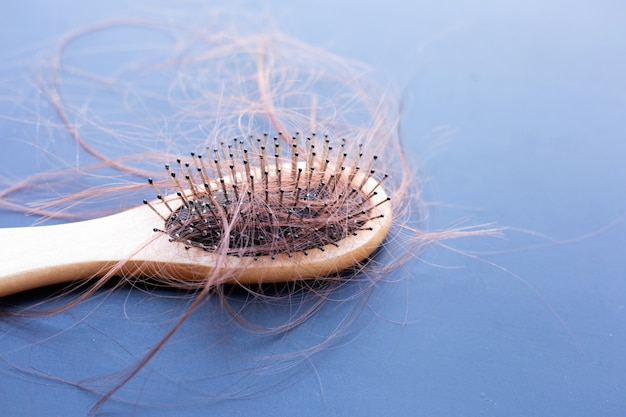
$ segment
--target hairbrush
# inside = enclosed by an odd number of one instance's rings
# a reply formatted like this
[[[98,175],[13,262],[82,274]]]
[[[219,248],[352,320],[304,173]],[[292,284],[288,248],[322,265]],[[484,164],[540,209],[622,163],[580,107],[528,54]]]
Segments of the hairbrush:
[[[163,180],[147,180],[157,195],[157,199],[119,213],[95,219],[58,225],[0,229],[0,241],[4,243],[0,259],[0,296],[49,285],[109,276],[140,277],[167,277],[169,282],[189,287],[206,285],[207,277],[216,277],[209,285],[226,283],[257,284],[308,279],[336,275],[349,268],[357,267],[382,244],[391,226],[392,212],[388,197],[382,185],[388,175],[377,176],[374,167],[377,156],[365,160],[362,146],[348,148],[344,140],[335,150],[326,136],[318,150],[315,134],[301,142],[299,135],[289,138],[281,135],[271,138],[267,134],[257,138],[221,143],[215,148],[206,150],[206,156],[196,152],[165,166],[167,177]],[[172,191],[162,195],[161,188]]]

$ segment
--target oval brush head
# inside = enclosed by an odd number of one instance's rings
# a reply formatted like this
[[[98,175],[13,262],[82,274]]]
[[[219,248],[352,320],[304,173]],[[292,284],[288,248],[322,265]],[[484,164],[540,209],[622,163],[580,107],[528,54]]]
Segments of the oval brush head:
[[[208,158],[194,152],[186,162],[178,158],[176,168],[166,165],[168,177],[165,181],[148,180],[158,195],[156,200],[118,214],[88,221],[52,226],[0,229],[0,241],[4,242],[0,273],[0,296],[55,283],[109,276],[157,277],[169,284],[189,288],[207,285],[207,277],[215,277],[209,285],[228,283],[258,284],[329,276],[358,265],[381,245],[391,226],[392,216],[389,198],[381,185],[387,176],[377,177],[373,168],[377,157],[373,156],[364,170],[360,167],[363,157],[360,146],[356,155],[349,155],[344,142],[335,150],[326,136],[319,151],[314,134],[301,147],[298,136],[287,138],[280,135],[272,139],[267,136],[246,142],[237,140],[206,151]],[[175,189],[174,193],[163,197],[159,188],[164,185]]]

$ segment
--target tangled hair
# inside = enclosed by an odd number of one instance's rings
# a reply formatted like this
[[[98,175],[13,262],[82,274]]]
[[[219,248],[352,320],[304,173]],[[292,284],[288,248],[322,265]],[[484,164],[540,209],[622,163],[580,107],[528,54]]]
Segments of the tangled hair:
[[[355,193],[371,177],[388,193],[393,219],[389,235],[377,254],[345,271],[302,281],[268,285],[221,284],[227,278],[214,273],[193,284],[168,275],[166,270],[148,279],[149,284],[173,286],[192,293],[195,299],[163,338],[97,402],[96,409],[137,373],[207,297],[217,297],[238,322],[258,331],[282,334],[310,319],[328,300],[361,299],[357,312],[365,305],[372,291],[388,272],[433,243],[452,238],[493,233],[491,228],[475,228],[428,231],[415,170],[403,151],[400,132],[401,106],[396,94],[374,81],[371,69],[275,32],[224,30],[215,18],[199,30],[154,22],[114,21],[81,30],[64,38],[37,80],[52,114],[36,114],[40,136],[49,136],[48,143],[35,143],[36,151],[50,167],[0,190],[0,203],[4,209],[26,211],[45,219],[75,220],[92,218],[120,211],[161,196],[179,193],[180,203],[155,234],[165,233],[191,250],[209,250],[219,257],[236,256],[252,258],[313,251],[359,231],[372,215],[371,192]],[[45,304],[26,310],[6,309],[11,315],[49,314],[72,307],[112,282],[138,284],[142,278],[121,275],[123,264],[106,275],[77,285],[78,296],[71,297],[62,307],[45,308]],[[252,305],[298,304],[283,322],[255,323]],[[240,188],[219,185],[203,194],[202,185],[210,178],[228,178]],[[251,177],[248,165],[258,172],[255,180],[237,183],[237,176]],[[304,350],[308,354],[333,341],[331,337]],[[211,233],[197,233],[201,222],[210,224]],[[346,283],[351,283],[349,295],[337,293]],[[196,192],[194,199],[184,195],[184,188]],[[233,290],[240,297],[233,303]],[[367,174],[358,178],[357,169]],[[350,217],[350,224],[338,220]],[[275,213],[277,205],[285,210]]]

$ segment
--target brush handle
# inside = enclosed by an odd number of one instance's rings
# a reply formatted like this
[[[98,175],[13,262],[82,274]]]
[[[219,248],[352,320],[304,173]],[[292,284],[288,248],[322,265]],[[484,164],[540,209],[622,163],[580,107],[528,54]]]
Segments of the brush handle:
[[[137,252],[138,248],[155,236],[151,229],[157,226],[158,217],[142,206],[122,213],[87,221],[57,225],[0,229],[0,240],[2,248],[0,255],[0,296],[6,295],[38,287],[105,275],[121,260],[127,259]]]

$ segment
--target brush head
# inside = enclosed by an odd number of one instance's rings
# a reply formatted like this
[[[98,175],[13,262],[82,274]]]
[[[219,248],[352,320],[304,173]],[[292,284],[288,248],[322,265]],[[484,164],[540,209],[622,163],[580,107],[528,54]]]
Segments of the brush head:
[[[167,164],[166,169],[176,189],[175,194],[163,199],[156,184],[151,180],[159,198],[150,205],[162,216],[163,227],[156,230],[168,236],[170,241],[180,243],[190,252],[199,252],[208,255],[226,255],[220,262],[231,265],[225,270],[237,281],[248,283],[284,281],[327,276],[358,265],[380,246],[390,228],[392,217],[389,199],[381,185],[387,176],[377,178],[373,169],[376,156],[365,162],[361,146],[355,155],[349,155],[344,142],[335,151],[326,136],[319,150],[314,135],[300,144],[298,136],[286,140],[280,135],[272,139],[265,135],[261,138],[233,142],[208,151],[212,160],[194,152],[187,161],[177,160],[177,170]],[[361,168],[362,161],[366,163],[366,169]]]

